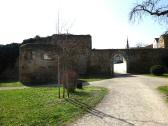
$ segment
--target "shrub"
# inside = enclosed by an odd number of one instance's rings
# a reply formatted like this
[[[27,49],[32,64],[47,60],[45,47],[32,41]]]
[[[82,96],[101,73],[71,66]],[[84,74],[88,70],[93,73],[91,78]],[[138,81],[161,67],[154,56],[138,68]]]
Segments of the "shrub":
[[[164,74],[165,70],[164,66],[160,65],[155,65],[153,66],[152,66],[150,70],[151,74],[153,74],[159,76],[163,74]]]
[[[73,92],[74,92],[77,85],[77,83],[78,75],[76,71],[71,69],[68,69],[64,71],[61,76],[61,83],[63,84],[64,88],[68,90],[68,92],[72,93]]]

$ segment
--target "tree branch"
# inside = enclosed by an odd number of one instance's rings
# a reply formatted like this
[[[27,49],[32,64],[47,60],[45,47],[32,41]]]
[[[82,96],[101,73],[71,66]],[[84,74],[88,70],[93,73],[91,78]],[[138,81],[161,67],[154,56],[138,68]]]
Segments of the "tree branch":
[[[162,0],[157,0],[151,1],[153,0],[148,0],[144,2],[141,3],[143,4],[138,4],[134,7],[133,8],[130,12],[129,17],[130,22],[133,18],[140,17],[146,13],[151,15],[154,16],[158,17],[160,16],[164,16],[168,17],[168,7],[165,3],[164,6],[161,6],[160,4],[160,7],[158,2]]]

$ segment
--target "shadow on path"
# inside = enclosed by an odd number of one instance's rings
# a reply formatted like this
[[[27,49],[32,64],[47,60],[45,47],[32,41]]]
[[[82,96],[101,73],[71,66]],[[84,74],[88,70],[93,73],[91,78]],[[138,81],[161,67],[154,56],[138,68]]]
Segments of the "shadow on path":
[[[162,126],[168,126],[168,124],[166,123],[159,122],[152,120],[145,121],[137,120],[130,120],[128,121],[128,119],[123,119],[110,115],[96,109],[95,109],[92,107],[76,99],[68,98],[70,99],[65,99],[66,101],[72,104],[77,107],[79,107],[85,111],[95,116],[100,118],[101,119],[106,118],[104,117],[108,117],[114,119],[115,119],[122,122],[127,124],[131,126],[135,126],[135,124],[131,123],[133,122],[137,122],[145,124],[155,125]],[[128,122],[130,121],[131,121],[132,122]]]
[[[85,111],[89,113],[102,119],[106,117],[109,117],[120,121],[124,123],[126,123],[132,126],[136,126],[132,123],[127,121],[127,120],[119,118],[116,117],[105,113],[101,111],[97,110],[90,106],[84,103],[83,103],[80,101],[76,99],[71,99],[73,98],[69,99],[66,99],[66,101],[76,106],[81,108]]]
[[[115,73],[114,76],[116,78],[121,78],[132,77],[136,77],[136,76],[128,73],[126,74]]]

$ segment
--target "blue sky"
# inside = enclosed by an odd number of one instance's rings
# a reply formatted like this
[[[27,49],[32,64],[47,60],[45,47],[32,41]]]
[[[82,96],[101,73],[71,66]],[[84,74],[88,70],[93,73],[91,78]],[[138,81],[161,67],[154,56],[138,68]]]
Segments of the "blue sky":
[[[59,10],[60,24],[60,30],[63,34],[67,32],[74,34],[90,34],[92,37],[93,48],[124,48],[126,44],[127,35],[129,40],[130,46],[134,46],[140,42],[147,44],[151,44],[154,40],[155,37],[159,37],[166,29],[166,25],[154,21],[154,19],[149,16],[144,18],[142,22],[137,23],[133,24],[128,21],[128,15],[130,10],[133,6],[136,0],[0,0],[0,17],[1,21],[0,26],[0,44],[5,44],[13,42],[21,42],[26,39],[39,35],[43,37],[51,35],[56,33],[58,12]]]

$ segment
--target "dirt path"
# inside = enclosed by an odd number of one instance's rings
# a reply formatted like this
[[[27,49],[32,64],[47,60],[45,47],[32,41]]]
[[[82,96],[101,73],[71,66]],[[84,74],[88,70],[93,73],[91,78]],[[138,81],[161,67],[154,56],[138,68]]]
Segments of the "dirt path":
[[[168,79],[160,78],[149,77],[137,75],[126,75],[121,77],[117,77],[112,79],[96,82],[91,83],[91,85],[101,86],[106,87],[109,89],[109,93],[98,106],[97,106],[92,114],[91,113],[87,114],[83,117],[72,124],[70,125],[77,126],[168,126],[168,105],[166,105],[163,99],[163,98],[156,89],[158,86],[168,84]]]

